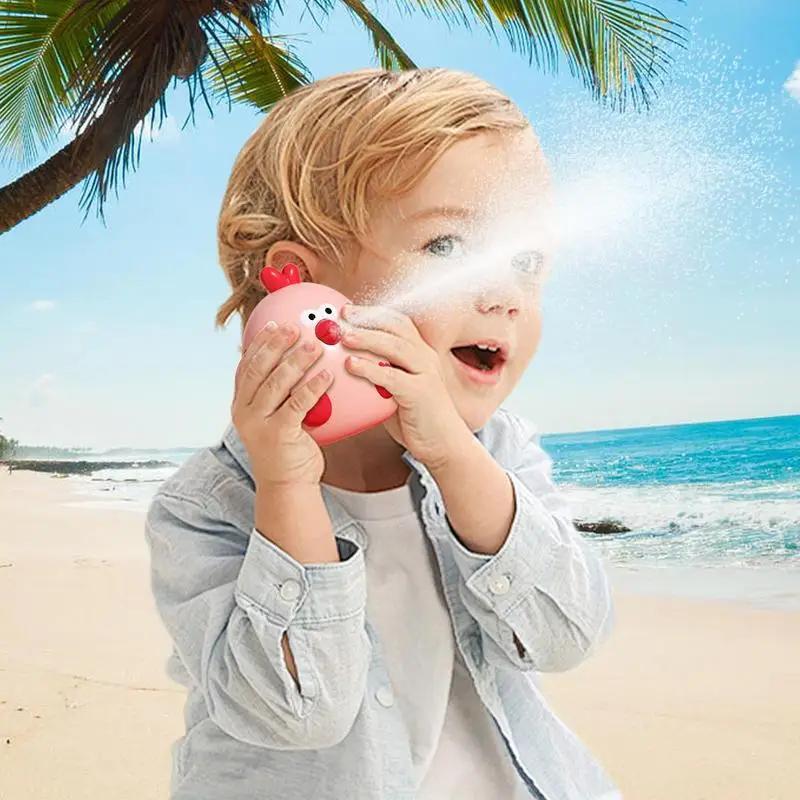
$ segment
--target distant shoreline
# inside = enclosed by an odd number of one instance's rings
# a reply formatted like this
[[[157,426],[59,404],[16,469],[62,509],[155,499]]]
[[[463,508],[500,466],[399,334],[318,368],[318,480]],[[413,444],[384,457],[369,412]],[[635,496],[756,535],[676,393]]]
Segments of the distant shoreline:
[[[639,424],[625,427],[611,427],[550,430],[540,430],[542,442],[557,439],[571,440],[586,436],[647,433],[674,428],[695,428],[712,425],[723,426],[747,423],[765,423],[800,418],[800,414],[795,412],[772,415],[740,418],[731,418]],[[200,450],[205,446],[151,447],[136,447],[120,446],[101,450],[83,446],[66,447],[42,445],[20,445],[16,449],[18,460],[61,459],[72,459],[101,458],[115,456],[156,456],[164,453],[189,455]]]
[[[18,471],[29,471],[65,475],[87,475],[97,471],[113,469],[141,469],[173,467],[178,466],[175,462],[151,459],[124,461],[69,460],[43,459],[13,459],[1,463],[8,468],[9,472]]]
[[[173,462],[158,460],[126,461],[55,460],[24,460],[19,459],[2,462],[11,471],[29,471],[59,475],[90,475],[94,472],[109,469],[140,469],[174,467],[179,466]],[[605,519],[597,521],[574,520],[575,528],[582,533],[601,535],[630,532],[630,529],[618,520]]]

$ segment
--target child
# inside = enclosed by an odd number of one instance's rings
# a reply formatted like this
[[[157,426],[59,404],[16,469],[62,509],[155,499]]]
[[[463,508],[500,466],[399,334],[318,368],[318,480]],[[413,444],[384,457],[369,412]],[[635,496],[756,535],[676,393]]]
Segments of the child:
[[[264,294],[258,272],[295,263],[305,279],[331,286],[355,301],[346,314],[345,346],[381,357],[388,365],[353,357],[347,369],[392,393],[399,409],[388,423],[320,450],[300,423],[332,381],[327,374],[302,382],[324,346],[294,348],[298,326],[263,330],[243,355],[236,376],[231,423],[218,444],[197,454],[161,486],[147,516],[156,606],[175,645],[167,672],[188,688],[184,735],[173,747],[172,800],[522,800],[618,800],[620,796],[603,771],[544,703],[534,672],[568,670],[590,655],[608,633],[612,614],[609,590],[600,562],[577,534],[550,477],[550,463],[528,424],[500,408],[537,349],[540,333],[539,276],[534,269],[473,294],[457,308],[412,317],[391,309],[366,325],[364,303],[411,262],[446,263],[468,251],[475,228],[503,205],[546,196],[546,169],[530,124],[504,95],[473,76],[441,68],[397,73],[367,69],[326,79],[294,92],[275,106],[243,149],[234,167],[219,219],[220,260],[234,291],[217,316],[221,324],[237,311],[244,322]]]

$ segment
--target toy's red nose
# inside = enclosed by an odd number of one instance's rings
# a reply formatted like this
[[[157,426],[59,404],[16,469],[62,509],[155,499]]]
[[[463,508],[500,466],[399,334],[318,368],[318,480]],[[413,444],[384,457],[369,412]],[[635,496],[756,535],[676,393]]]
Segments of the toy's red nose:
[[[317,338],[324,343],[330,345],[336,344],[341,340],[342,332],[340,326],[335,321],[328,319],[320,321],[315,327],[315,333]]]

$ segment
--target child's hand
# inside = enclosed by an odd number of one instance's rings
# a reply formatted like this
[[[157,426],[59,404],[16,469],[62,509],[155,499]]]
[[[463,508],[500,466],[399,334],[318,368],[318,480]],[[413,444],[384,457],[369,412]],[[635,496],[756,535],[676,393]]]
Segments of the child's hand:
[[[369,326],[349,330],[343,337],[343,344],[358,350],[368,351],[387,360],[379,364],[353,356],[345,360],[346,367],[352,374],[363,377],[391,393],[398,405],[398,412],[385,423],[386,430],[416,458],[432,470],[448,462],[473,436],[458,412],[444,382],[438,355],[422,338],[413,321],[404,314],[388,310],[346,306],[343,315],[351,325],[358,326],[361,319],[369,319]]]
[[[300,331],[296,325],[274,327],[270,325],[256,336],[242,358],[236,373],[236,386],[232,409],[233,422],[248,452],[256,485],[260,489],[278,485],[319,483],[324,469],[324,458],[318,445],[302,427],[305,416],[331,385],[333,376],[326,370],[301,386],[297,385],[323,353],[319,342],[306,343],[284,358],[287,349],[295,343]]]

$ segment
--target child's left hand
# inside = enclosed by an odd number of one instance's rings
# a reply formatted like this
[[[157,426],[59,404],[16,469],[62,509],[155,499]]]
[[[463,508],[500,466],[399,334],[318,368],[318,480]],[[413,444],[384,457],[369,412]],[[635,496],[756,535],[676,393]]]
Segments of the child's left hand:
[[[368,351],[386,360],[379,364],[352,355],[345,361],[346,368],[354,375],[363,377],[391,393],[398,405],[398,412],[384,424],[390,435],[401,444],[417,459],[433,471],[444,465],[472,439],[472,435],[456,408],[445,384],[438,355],[422,338],[416,326],[408,316],[392,310],[359,306],[347,306],[342,310],[343,318],[352,326],[342,337],[343,344],[356,350]]]

